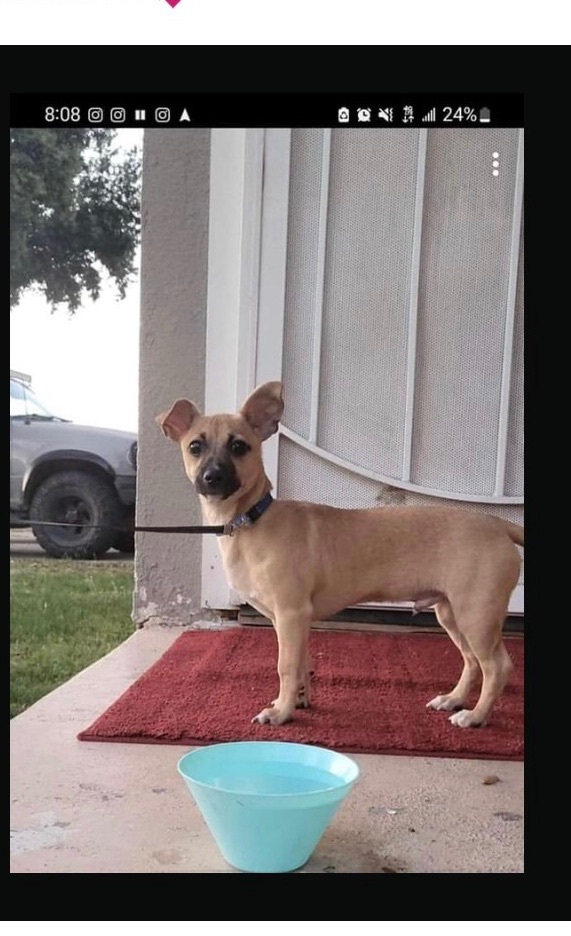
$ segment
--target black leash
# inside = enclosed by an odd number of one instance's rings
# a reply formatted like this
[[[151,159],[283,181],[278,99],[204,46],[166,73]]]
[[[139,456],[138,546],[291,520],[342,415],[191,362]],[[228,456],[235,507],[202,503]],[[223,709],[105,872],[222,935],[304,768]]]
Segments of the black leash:
[[[167,527],[135,526],[133,531],[138,532],[169,533],[212,533],[220,535],[225,531],[225,525],[218,525],[216,526],[185,526]]]
[[[163,534],[167,533],[232,535],[235,529],[253,524],[265,511],[273,501],[272,495],[268,492],[264,497],[251,508],[228,523],[223,525],[201,526],[202,525],[180,526],[144,526],[134,525],[133,532],[147,532]],[[49,526],[92,529],[107,529],[119,532],[127,532],[124,527],[120,527],[97,524],[90,524],[78,522],[30,521],[29,526]]]
[[[136,525],[132,530],[135,532],[174,533],[211,533],[222,534],[225,529],[225,525],[211,526],[163,526],[159,527],[149,526],[140,526]],[[100,524],[90,524],[79,522],[35,521],[30,521],[29,527],[42,526],[49,526],[92,529],[107,529],[119,532],[126,532],[124,527],[112,526]]]

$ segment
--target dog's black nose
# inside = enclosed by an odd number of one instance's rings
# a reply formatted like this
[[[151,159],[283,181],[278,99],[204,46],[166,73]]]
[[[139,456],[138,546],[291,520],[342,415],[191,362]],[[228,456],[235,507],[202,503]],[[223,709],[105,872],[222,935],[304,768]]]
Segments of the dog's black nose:
[[[205,496],[220,496],[224,499],[234,493],[240,486],[240,482],[237,475],[235,467],[231,461],[225,462],[212,459],[205,464],[196,479],[196,486],[199,493]]]
[[[219,466],[214,465],[208,467],[203,473],[202,478],[203,482],[209,487],[213,487],[220,484],[224,476],[223,469]]]

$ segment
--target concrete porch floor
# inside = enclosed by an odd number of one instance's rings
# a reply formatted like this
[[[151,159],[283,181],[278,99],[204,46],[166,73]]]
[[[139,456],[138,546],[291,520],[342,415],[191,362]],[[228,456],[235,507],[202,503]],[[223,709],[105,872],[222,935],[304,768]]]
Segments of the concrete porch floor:
[[[79,742],[75,736],[105,710],[181,634],[181,628],[155,625],[135,632],[125,643],[11,721],[11,873],[237,873],[226,864],[175,768],[185,750],[183,746]],[[361,778],[330,825],[302,873],[523,873],[523,764],[516,762],[399,756],[351,755],[360,764]],[[482,783],[489,774],[500,778],[493,786]]]

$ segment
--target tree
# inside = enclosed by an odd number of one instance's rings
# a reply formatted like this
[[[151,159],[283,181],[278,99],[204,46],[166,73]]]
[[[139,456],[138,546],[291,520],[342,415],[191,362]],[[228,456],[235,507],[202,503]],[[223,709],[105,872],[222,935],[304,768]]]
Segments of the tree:
[[[57,304],[65,303],[73,314],[78,308],[86,292],[94,300],[99,297],[104,271],[114,280],[122,299],[134,273],[134,259],[139,240],[140,224],[140,160],[137,151],[120,152],[115,145],[115,131],[102,129],[12,129],[10,133],[11,176],[10,307],[16,306],[26,288],[37,286],[54,309]]]

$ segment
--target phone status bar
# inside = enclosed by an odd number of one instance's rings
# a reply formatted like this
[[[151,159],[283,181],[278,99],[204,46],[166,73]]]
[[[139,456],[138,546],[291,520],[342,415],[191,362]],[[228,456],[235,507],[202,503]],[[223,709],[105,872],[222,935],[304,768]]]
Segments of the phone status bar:
[[[110,95],[106,96],[13,94],[10,98],[10,127],[155,128],[323,127],[394,128],[443,127],[523,127],[523,94],[451,95],[382,95],[380,94],[284,94]]]

